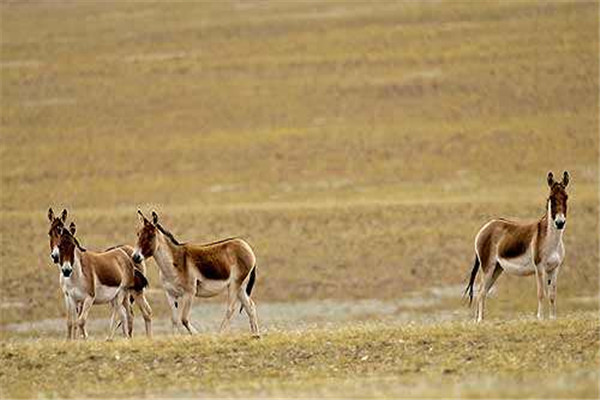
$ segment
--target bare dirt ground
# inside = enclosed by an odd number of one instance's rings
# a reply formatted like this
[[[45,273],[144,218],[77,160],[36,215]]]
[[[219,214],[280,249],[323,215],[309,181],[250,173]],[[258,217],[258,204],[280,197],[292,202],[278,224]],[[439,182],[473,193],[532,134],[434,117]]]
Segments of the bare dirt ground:
[[[468,320],[470,313],[467,307],[451,310],[442,308],[444,301],[459,304],[462,287],[452,287],[448,288],[435,288],[424,293],[416,293],[409,297],[395,300],[380,300],[376,299],[348,301],[332,300],[322,300],[291,302],[260,302],[259,313],[262,330],[265,334],[272,330],[304,330],[316,327],[328,327],[346,323],[366,321],[388,321],[408,323],[418,323]],[[6,324],[1,327],[4,334],[19,334],[19,336],[46,337],[61,337],[65,331],[65,321],[61,318],[39,320]],[[219,325],[225,311],[224,304],[197,302],[192,313],[192,320],[199,331],[205,333],[214,333],[218,331]],[[109,319],[104,316],[108,308],[100,306],[103,310],[94,310],[95,315],[99,314],[101,318],[91,318],[88,329],[96,338],[101,337],[107,330]],[[160,335],[173,333],[170,319],[162,316],[154,319],[154,333]],[[231,331],[241,333],[248,330],[247,317],[243,313],[234,319]],[[143,321],[138,313],[133,331],[138,335],[142,335],[144,331]]]

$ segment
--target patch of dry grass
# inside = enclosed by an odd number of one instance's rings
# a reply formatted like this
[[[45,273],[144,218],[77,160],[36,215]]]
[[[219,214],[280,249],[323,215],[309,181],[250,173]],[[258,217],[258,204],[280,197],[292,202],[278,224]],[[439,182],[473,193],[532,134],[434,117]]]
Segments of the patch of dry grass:
[[[393,188],[400,198],[408,185],[432,190],[442,185],[483,191],[516,185],[538,187],[548,169],[569,169],[578,185],[597,185],[598,110],[597,3],[422,4],[364,5],[355,3],[278,5],[274,4],[246,8],[234,3],[182,3],[174,7],[157,4],[3,4],[2,73],[3,182],[2,211],[45,210],[49,204],[63,204],[75,208],[113,208],[148,203],[185,206],[191,201],[212,204],[265,200],[293,188],[292,198],[326,191],[328,196],[340,197],[334,183],[342,181],[351,192],[378,185]],[[215,190],[215,186],[237,188],[232,192]]]
[[[224,337],[212,335],[164,337],[153,340],[67,342],[47,339],[3,342],[0,346],[0,374],[3,384],[3,397],[103,397],[142,396],[157,392],[165,396],[224,396],[263,397],[299,396],[404,397],[473,397],[596,398],[598,394],[598,375],[599,325],[596,313],[576,313],[556,321],[539,323],[528,319],[507,322],[467,323],[446,323],[427,325],[391,325],[379,323],[357,324],[329,329],[314,329],[298,332],[272,332],[259,341],[249,339],[247,335]]]

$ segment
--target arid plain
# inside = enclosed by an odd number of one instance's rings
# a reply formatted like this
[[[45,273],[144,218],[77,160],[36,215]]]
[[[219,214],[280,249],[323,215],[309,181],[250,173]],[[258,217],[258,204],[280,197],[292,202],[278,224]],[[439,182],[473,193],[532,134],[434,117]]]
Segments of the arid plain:
[[[163,397],[168,396],[315,397],[597,397],[599,334],[598,92],[598,3],[476,2],[172,2],[1,2],[1,110],[0,389],[2,397]],[[93,307],[88,342],[64,342],[64,310],[57,269],[49,259],[47,208],[68,209],[82,243],[91,250],[136,241],[137,209],[159,211],[164,225],[180,240],[206,242],[239,235],[251,242],[259,259],[255,298],[264,333],[261,341],[250,341],[245,316],[237,316],[230,335],[217,334],[225,298],[195,301],[193,320],[202,333],[195,337],[168,335],[168,310],[153,260],[149,262],[149,300],[154,310],[156,340],[143,339],[139,311],[134,339],[105,342],[108,307]],[[502,276],[488,304],[487,321],[476,326],[461,296],[474,260],[473,239],[482,224],[496,216],[528,220],[543,216],[547,194],[546,173],[570,171],[569,210],[565,235],[566,257],[558,282],[558,321],[536,321],[535,279]]]

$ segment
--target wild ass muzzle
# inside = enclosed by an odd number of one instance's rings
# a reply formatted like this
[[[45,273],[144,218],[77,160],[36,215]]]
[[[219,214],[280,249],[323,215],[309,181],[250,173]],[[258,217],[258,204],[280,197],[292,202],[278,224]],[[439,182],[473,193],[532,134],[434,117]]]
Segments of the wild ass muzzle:
[[[568,195],[566,191],[569,181],[569,174],[565,170],[562,181],[555,181],[551,171],[547,176],[547,183],[550,189],[550,193],[546,203],[546,212],[538,221],[530,223],[515,222],[504,219],[494,219],[485,224],[478,233],[475,240],[475,261],[465,293],[469,295],[470,305],[473,299],[474,282],[479,269],[483,272],[480,279],[480,284],[476,299],[476,318],[478,322],[483,320],[486,296],[502,272],[520,276],[536,275],[538,304],[537,313],[538,320],[544,317],[543,304],[545,297],[549,298],[551,319],[556,319],[557,277],[565,255],[563,236],[566,224]]]
[[[67,339],[74,339],[77,326],[85,339],[88,335],[85,326],[91,306],[95,304],[103,304],[110,303],[112,312],[108,339],[112,339],[118,326],[117,317],[120,321],[125,336],[131,337],[131,324],[132,314],[129,296],[133,297],[138,304],[146,322],[146,334],[151,337],[151,310],[145,299],[143,292],[148,283],[147,279],[131,260],[133,249],[129,247],[129,252],[122,247],[117,248],[100,253],[88,251],[81,246],[75,237],[76,229],[75,223],[71,222],[69,229],[63,228],[57,228],[60,233],[60,239],[58,245],[59,266],[61,271],[60,284],[65,297],[67,309]]]
[[[137,234],[139,239],[132,259],[136,262],[140,262],[150,257],[154,257],[159,270],[160,277],[171,311],[172,326],[175,333],[183,325],[191,335],[197,332],[190,320],[191,307],[194,296],[203,297],[212,297],[226,290],[228,291],[227,311],[220,327],[220,332],[229,327],[236,305],[239,300],[249,319],[251,333],[255,337],[260,337],[256,307],[253,301],[250,297],[256,276],[256,258],[252,249],[247,242],[239,238],[231,238],[207,244],[180,243],[175,237],[160,224],[156,212],[152,211],[152,221],[149,221],[138,209],[138,214],[142,225]]]

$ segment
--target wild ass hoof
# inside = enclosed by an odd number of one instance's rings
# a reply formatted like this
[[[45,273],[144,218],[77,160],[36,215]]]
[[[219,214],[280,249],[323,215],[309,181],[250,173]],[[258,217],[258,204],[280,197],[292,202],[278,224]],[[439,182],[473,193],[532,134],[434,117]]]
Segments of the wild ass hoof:
[[[254,339],[261,339],[261,334],[259,333],[255,333],[250,336]]]

